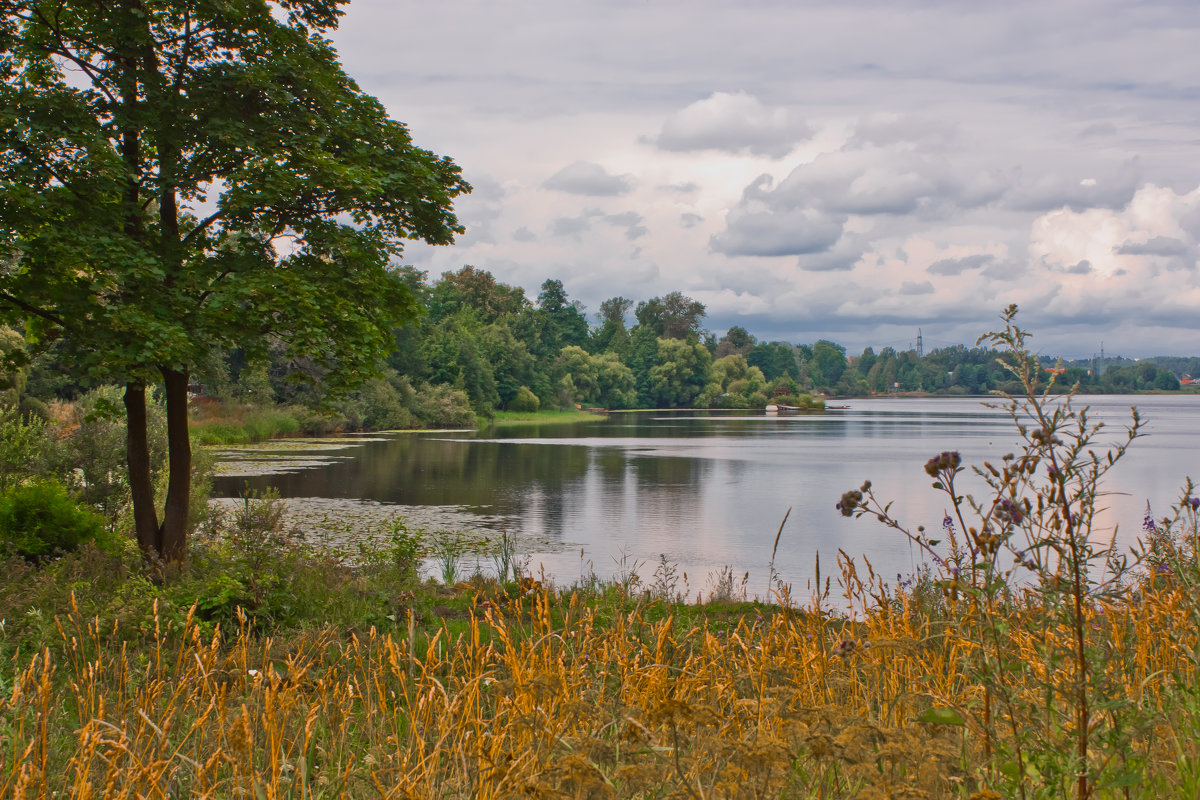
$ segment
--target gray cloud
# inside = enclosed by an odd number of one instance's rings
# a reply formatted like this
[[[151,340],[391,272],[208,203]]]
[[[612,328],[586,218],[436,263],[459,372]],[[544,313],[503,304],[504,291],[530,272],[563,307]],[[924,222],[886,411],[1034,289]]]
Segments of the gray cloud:
[[[904,281],[901,286],[899,292],[902,295],[925,295],[934,293],[934,287],[932,283],[928,281],[923,281],[919,283],[911,281]]]
[[[930,274],[939,275],[959,275],[968,270],[979,269],[988,265],[995,261],[994,256],[986,254],[977,254],[964,257],[938,260],[930,265],[927,270]]]
[[[837,272],[853,270],[869,248],[869,242],[859,235],[845,234],[828,251],[798,256],[797,265],[806,272]]]
[[[742,205],[730,211],[726,220],[726,230],[711,237],[710,249],[731,256],[779,256],[809,254],[826,251],[838,241],[843,230],[844,218],[830,216],[812,209],[792,209],[777,211],[751,205]]]
[[[641,224],[643,216],[633,211],[628,211],[615,214],[606,215],[603,219],[611,225],[626,228],[625,237],[631,241],[641,238],[649,233],[649,229]]]
[[[1033,179],[1026,179],[1019,169],[1014,185],[1004,198],[1004,206],[1024,211],[1044,212],[1066,207],[1078,212],[1091,208],[1119,208],[1125,206],[1144,182],[1139,158],[1133,157],[1114,167],[1110,165],[1090,175],[1086,173],[1069,175],[1054,172],[1044,173]]]
[[[568,237],[580,240],[583,233],[591,230],[592,220],[606,215],[598,209],[585,209],[577,217],[557,217],[551,220],[547,228],[548,232],[555,237]]]
[[[529,242],[537,240],[537,236],[525,226],[522,226],[514,230],[511,236],[515,241],[524,242]]]
[[[694,213],[686,212],[680,215],[680,222],[682,227],[687,228],[692,228],[704,221],[704,217]]]
[[[553,236],[562,238],[567,237],[582,241],[582,234],[592,230],[593,221],[599,220],[612,226],[625,229],[625,237],[630,240],[635,240],[649,234],[649,229],[641,224],[643,220],[642,215],[632,210],[613,214],[607,214],[597,208],[589,208],[582,211],[577,217],[557,217],[551,220],[546,230]]]
[[[1092,264],[1088,260],[1084,259],[1069,267],[1063,271],[1067,274],[1081,275],[1091,273],[1093,270]]]
[[[716,92],[705,99],[695,102],[667,118],[656,137],[643,137],[642,141],[667,151],[682,152],[713,150],[734,153],[748,152],[752,154],[780,158],[792,151],[796,145],[811,138],[813,131],[792,111],[781,108],[769,109],[756,98],[743,92],[732,93]]]
[[[981,270],[981,275],[989,279],[1001,281],[1013,281],[1021,277],[1029,271],[1028,262],[1011,260],[995,260],[987,266]]]
[[[627,194],[635,187],[635,181],[631,175],[612,175],[602,165],[580,160],[565,167],[543,182],[543,188],[573,194],[589,196],[619,196]]]
[[[964,175],[950,164],[943,155],[922,153],[900,147],[890,148],[849,149],[821,154],[811,162],[796,168],[781,182],[774,193],[776,203],[809,204],[832,213],[867,215],[897,215],[919,213],[942,215],[950,208],[972,208],[987,204],[999,197],[1006,188],[1007,181],[995,171],[979,171]],[[762,194],[767,185],[761,179],[750,187]]]
[[[916,144],[928,147],[944,148],[959,135],[957,125],[941,120],[928,119],[910,115],[897,115],[875,114],[858,121],[846,146],[850,149],[887,146],[897,144]]]
[[[694,193],[701,188],[696,182],[686,182],[688,183],[660,185],[656,188],[665,191],[677,193]]]
[[[1117,248],[1113,251],[1120,255],[1181,256],[1189,253],[1190,249],[1188,244],[1178,239],[1164,236],[1156,236],[1144,242],[1127,242]]]

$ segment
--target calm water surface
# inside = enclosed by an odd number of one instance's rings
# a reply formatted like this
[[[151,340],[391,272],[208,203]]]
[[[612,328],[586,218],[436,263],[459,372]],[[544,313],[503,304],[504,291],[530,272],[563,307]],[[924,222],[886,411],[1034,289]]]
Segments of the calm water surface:
[[[478,526],[516,533],[535,570],[539,564],[560,583],[570,583],[590,570],[605,578],[638,562],[642,577],[650,578],[661,554],[687,573],[692,591],[708,588],[713,572],[729,565],[739,577],[749,570],[751,595],[764,589],[775,533],[790,507],[774,569],[799,590],[812,578],[818,552],[824,574],[832,573],[838,551],[868,558],[881,574],[911,573],[917,562],[904,537],[874,521],[843,519],[834,508],[840,494],[870,478],[878,496],[895,500],[893,514],[914,526],[938,527],[946,505],[921,468],[928,458],[944,450],[958,450],[969,465],[1013,451],[1017,438],[1007,414],[972,399],[880,399],[850,401],[850,410],[791,416],[712,412],[615,414],[600,422],[467,433],[403,434],[364,444],[336,464],[250,480],[252,488],[276,487],[284,497],[355,498],[408,505],[457,506],[480,515]],[[1104,523],[1130,542],[1137,535],[1148,500],[1159,516],[1178,498],[1185,475],[1200,478],[1200,396],[1107,397],[1084,397],[1093,418],[1111,426],[1110,442],[1129,422],[1129,404],[1136,403],[1148,425],[1106,483]],[[218,480],[217,494],[237,495],[245,479]]]

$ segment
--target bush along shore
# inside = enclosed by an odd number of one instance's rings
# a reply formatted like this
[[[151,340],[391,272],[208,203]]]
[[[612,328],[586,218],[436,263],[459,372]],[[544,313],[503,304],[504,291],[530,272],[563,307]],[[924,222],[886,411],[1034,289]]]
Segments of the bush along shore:
[[[442,534],[408,529],[400,521],[353,552],[314,547],[286,523],[275,497],[251,497],[225,513],[198,508],[186,562],[148,568],[123,531],[120,510],[99,525],[69,512],[85,482],[47,502],[79,533],[49,553],[35,545],[44,530],[6,521],[0,607],[0,797],[690,797],[902,798],[1147,798],[1200,796],[1200,499],[1189,481],[1172,513],[1157,519],[1148,509],[1139,546],[1125,553],[1093,527],[1103,475],[1141,434],[1136,413],[1124,438],[1102,449],[1086,411],[1073,402],[1048,402],[1011,310],[992,343],[1006,348],[1005,369],[1024,390],[1006,401],[1024,444],[997,462],[972,467],[988,484],[982,495],[961,494],[962,458],[954,451],[933,455],[924,468],[935,491],[946,495],[947,515],[936,532],[899,521],[867,481],[840,498],[847,524],[881,524],[926,553],[926,569],[895,585],[882,581],[866,559],[839,553],[838,568],[800,595],[768,566],[769,602],[751,601],[730,575],[697,598],[665,561],[651,574],[558,586],[533,576],[510,536],[476,544],[475,574],[464,575],[465,554]],[[63,455],[42,432],[9,419],[4,425],[3,496],[63,478]],[[72,435],[99,438],[98,422],[84,418]],[[421,579],[420,568],[436,564],[439,580]],[[118,488],[108,506],[123,507]]]

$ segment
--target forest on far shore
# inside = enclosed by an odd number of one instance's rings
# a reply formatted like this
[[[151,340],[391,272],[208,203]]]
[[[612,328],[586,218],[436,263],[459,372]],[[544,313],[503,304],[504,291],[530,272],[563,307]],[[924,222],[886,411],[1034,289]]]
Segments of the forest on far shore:
[[[430,282],[420,270],[404,266],[394,273],[415,297],[422,312],[415,321],[395,330],[394,345],[375,375],[349,394],[333,394],[322,381],[322,370],[315,361],[288,359],[282,347],[269,347],[254,356],[242,349],[212,352],[192,374],[193,393],[209,400],[260,407],[286,405],[301,413],[303,429],[314,432],[340,427],[377,429],[470,425],[499,411],[531,411],[579,406],[612,409],[659,408],[760,408],[777,396],[803,402],[803,394],[850,397],[904,392],[967,396],[1014,390],[1012,379],[989,348],[955,345],[924,353],[887,347],[848,357],[845,347],[824,338],[810,344],[760,340],[739,326],[718,335],[705,330],[706,306],[678,292],[638,301],[618,295],[603,302],[591,319],[557,279],[545,280],[536,299],[480,269],[466,266]],[[38,413],[49,401],[75,399],[97,386],[70,368],[56,342],[30,343],[20,330],[0,328],[0,345],[10,366],[3,388],[7,403]],[[1058,385],[1089,394],[1180,390],[1182,378],[1200,373],[1200,358],[1110,359],[1064,363],[1043,356],[1044,377],[1059,368]]]

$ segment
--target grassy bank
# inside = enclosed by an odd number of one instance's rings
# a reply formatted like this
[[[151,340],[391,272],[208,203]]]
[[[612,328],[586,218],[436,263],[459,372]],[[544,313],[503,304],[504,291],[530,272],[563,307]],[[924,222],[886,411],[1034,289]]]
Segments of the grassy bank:
[[[893,590],[846,567],[829,592],[795,603],[764,605],[710,596],[701,605],[681,603],[669,576],[555,589],[530,580],[504,582],[479,577],[451,586],[415,582],[404,537],[351,569],[276,535],[266,547],[230,531],[225,544],[198,543],[190,569],[160,586],[143,580],[135,560],[88,551],[38,569],[7,562],[10,580],[1,592],[0,796],[338,797],[595,797],[998,798],[1007,762],[999,758],[1020,739],[1037,771],[1025,781],[1028,797],[1069,797],[1069,698],[1044,692],[1050,642],[1073,635],[1036,603],[1015,603],[1004,612],[1004,645],[1028,660],[1006,678],[1010,701],[1061,710],[1063,729],[1017,730],[996,724],[1008,711],[986,706],[970,665],[987,654],[971,633],[978,614],[928,581]],[[1088,613],[1087,637],[1105,648],[1113,692],[1091,723],[1101,732],[1128,727],[1117,761],[1089,765],[1110,780],[1091,796],[1121,798],[1193,797],[1200,786],[1200,695],[1196,682],[1198,604],[1195,560],[1151,577]]]
[[[321,414],[301,406],[259,406],[232,403],[224,404],[213,401],[192,403],[189,424],[192,441],[199,445],[223,445],[265,441],[276,438],[301,435],[326,435],[339,429],[342,421],[334,416]]]
[[[606,412],[590,410],[573,409],[554,409],[529,412],[497,411],[493,420],[482,425],[483,428],[492,425],[498,427],[508,427],[587,422],[600,421],[606,419]]]

